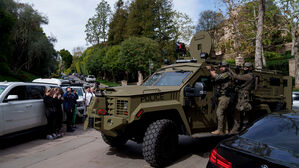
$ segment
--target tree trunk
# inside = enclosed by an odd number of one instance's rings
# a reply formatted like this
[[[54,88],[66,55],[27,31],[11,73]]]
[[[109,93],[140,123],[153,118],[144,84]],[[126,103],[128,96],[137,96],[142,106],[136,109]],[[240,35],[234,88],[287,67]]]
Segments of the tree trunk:
[[[262,56],[263,66],[266,67],[266,60],[264,54],[264,49],[262,47]]]
[[[263,49],[262,38],[263,33],[264,15],[264,0],[258,0],[259,9],[258,18],[257,32],[256,39],[255,57],[255,67],[257,70],[261,70],[262,68],[262,53]]]
[[[295,42],[294,48],[295,60],[295,88],[298,89],[299,89],[299,37]]]
[[[296,39],[296,32],[298,27],[296,23],[295,26],[294,25],[291,31],[292,45],[291,51],[291,55],[293,56],[297,53],[295,53],[295,49],[296,45],[295,47]]]

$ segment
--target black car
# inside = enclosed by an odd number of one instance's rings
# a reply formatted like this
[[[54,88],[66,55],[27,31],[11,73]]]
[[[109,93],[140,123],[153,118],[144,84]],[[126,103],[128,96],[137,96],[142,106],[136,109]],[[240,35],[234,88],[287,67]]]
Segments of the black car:
[[[219,143],[211,152],[207,168],[288,168],[299,168],[299,113],[293,113],[275,114],[271,114],[259,120],[239,135],[234,136]]]

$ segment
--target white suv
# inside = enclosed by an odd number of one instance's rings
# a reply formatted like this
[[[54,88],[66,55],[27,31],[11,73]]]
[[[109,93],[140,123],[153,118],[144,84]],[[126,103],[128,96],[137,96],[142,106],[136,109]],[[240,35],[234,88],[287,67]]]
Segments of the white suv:
[[[95,82],[96,80],[95,76],[93,75],[88,75],[85,80],[87,82]]]
[[[44,92],[46,88],[58,87],[58,85],[44,84],[33,83],[17,82],[0,82],[0,136],[6,135],[22,131],[29,130],[33,128],[45,126],[47,122],[45,115],[45,106],[43,100]]]

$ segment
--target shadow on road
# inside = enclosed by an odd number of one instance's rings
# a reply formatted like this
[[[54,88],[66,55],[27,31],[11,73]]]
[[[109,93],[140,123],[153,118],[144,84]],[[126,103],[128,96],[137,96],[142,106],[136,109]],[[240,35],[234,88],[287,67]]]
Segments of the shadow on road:
[[[194,154],[208,159],[210,151],[222,140],[226,138],[228,138],[228,136],[217,136],[198,138],[194,138],[187,136],[180,136],[179,140],[178,155],[176,160],[174,164],[182,161],[186,159],[187,159]],[[142,144],[138,144],[132,141],[128,141],[128,143],[122,147],[120,148],[113,148],[112,146],[106,154],[109,155],[115,155],[119,157],[125,158],[138,159],[143,159],[142,150]]]
[[[142,150],[142,144],[138,144],[132,141],[128,141],[125,145],[119,148],[113,148],[112,146],[106,154],[109,155],[115,155],[123,158],[138,159],[143,159]]]
[[[180,136],[179,148],[177,153],[178,153],[177,159],[176,160],[173,164],[180,162],[187,159],[191,156],[193,155],[197,155],[204,158],[208,158],[211,150],[221,141],[224,139],[228,138],[230,136],[212,136],[208,137],[194,138],[187,136]]]

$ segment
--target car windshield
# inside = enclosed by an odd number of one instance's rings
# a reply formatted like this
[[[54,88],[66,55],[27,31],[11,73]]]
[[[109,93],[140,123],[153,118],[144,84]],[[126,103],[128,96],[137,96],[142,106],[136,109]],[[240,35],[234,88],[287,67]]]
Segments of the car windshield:
[[[90,75],[89,78],[94,78],[94,76],[92,75]]]
[[[189,71],[176,71],[172,72],[156,73],[150,77],[143,85],[144,86],[178,86],[192,73]]]
[[[0,95],[1,95],[3,91],[8,87],[4,85],[0,85]]]
[[[282,115],[279,115],[275,116],[269,116],[262,119],[253,124],[250,128],[243,133],[242,133],[241,137],[244,138],[250,139],[258,142],[276,147],[283,148],[293,152],[298,153],[299,151],[299,114],[295,117],[289,117]]]
[[[83,92],[81,88],[73,88],[71,87],[74,91],[74,89],[77,91],[78,96],[83,97]],[[66,91],[66,87],[64,87],[62,88],[65,93]]]

